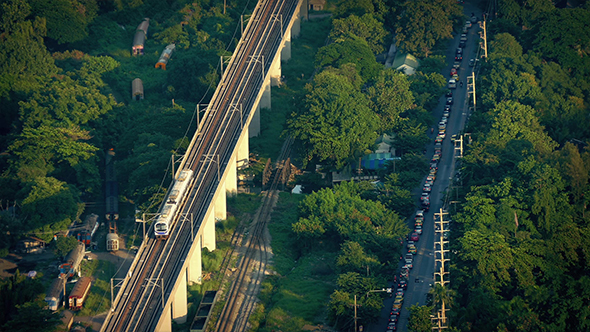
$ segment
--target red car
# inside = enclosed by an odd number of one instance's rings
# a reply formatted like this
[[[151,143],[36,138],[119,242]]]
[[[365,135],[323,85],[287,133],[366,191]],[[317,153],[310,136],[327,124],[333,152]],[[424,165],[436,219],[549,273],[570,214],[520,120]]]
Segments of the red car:
[[[410,237],[410,241],[411,240],[415,242],[417,242],[419,239],[419,235],[416,233],[412,233]]]
[[[451,68],[450,75],[452,77],[455,75],[457,75],[457,69],[455,68]]]

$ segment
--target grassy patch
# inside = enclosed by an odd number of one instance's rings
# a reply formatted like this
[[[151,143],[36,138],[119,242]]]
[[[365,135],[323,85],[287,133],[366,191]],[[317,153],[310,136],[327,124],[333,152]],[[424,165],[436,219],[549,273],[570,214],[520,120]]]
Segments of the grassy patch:
[[[268,278],[263,283],[260,298],[262,303],[258,307],[250,320],[254,331],[270,331],[274,330],[289,331],[300,331],[305,324],[317,325],[325,322],[325,307],[330,295],[335,287],[335,281],[336,275],[334,271],[335,252],[318,250],[303,256],[298,255],[294,245],[296,240],[291,231],[291,224],[298,220],[297,207],[304,196],[282,193],[273,213],[272,221],[269,227],[272,238],[272,246],[274,254],[274,268],[279,274]]]
[[[286,119],[296,110],[304,95],[304,85],[310,81],[315,69],[313,60],[318,49],[324,45],[327,35],[331,27],[330,18],[307,22],[302,25],[300,37],[293,40],[292,47],[291,59],[282,64],[282,74],[285,78],[284,82],[280,88],[273,86],[271,100],[272,110],[266,109],[261,109],[261,135],[253,138],[250,141],[250,150],[265,158],[275,158],[279,155],[283,142]]]
[[[240,215],[238,214],[245,213],[252,214],[257,210],[261,203],[261,197],[257,194],[242,193],[229,197],[228,195],[227,200],[228,211],[235,215]]]
[[[81,266],[82,275],[87,276],[93,276],[95,280],[93,282],[88,296],[83,307],[78,315],[83,316],[93,316],[107,310],[110,306],[110,279],[116,272],[116,266],[110,262],[101,260],[94,260],[90,261],[82,261]],[[116,289],[114,294],[116,297]]]

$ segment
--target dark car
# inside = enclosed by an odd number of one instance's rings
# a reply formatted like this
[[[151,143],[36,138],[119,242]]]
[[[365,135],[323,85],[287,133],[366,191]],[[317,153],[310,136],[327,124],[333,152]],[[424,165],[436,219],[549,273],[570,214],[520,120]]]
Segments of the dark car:
[[[446,97],[452,97],[453,95],[453,94],[452,90],[448,90],[446,94]],[[453,75],[453,68],[451,71],[451,75]],[[456,75],[456,70],[454,72]]]
[[[462,54],[456,54],[455,59],[455,61],[462,61]]]
[[[466,45],[466,41],[461,40],[459,44],[459,47],[464,48]]]
[[[398,284],[398,287],[403,289],[407,289],[407,281],[405,280],[400,280]],[[398,311],[398,316],[399,314],[399,309]]]
[[[453,103],[453,98],[451,97],[447,97],[446,102],[447,105],[452,105]]]
[[[445,105],[444,110],[445,111],[451,112],[451,105]]]

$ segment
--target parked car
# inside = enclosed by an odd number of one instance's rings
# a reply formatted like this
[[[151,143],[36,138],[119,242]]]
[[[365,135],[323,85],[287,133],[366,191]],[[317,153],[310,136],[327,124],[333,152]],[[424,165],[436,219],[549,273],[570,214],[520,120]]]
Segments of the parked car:
[[[415,232],[420,235],[422,234],[422,226],[420,225],[415,225],[415,227],[414,232]]]
[[[445,111],[451,112],[451,105],[445,105],[444,110]]]
[[[450,108],[449,106],[449,110],[444,110],[443,112],[443,116],[447,118],[450,116]]]
[[[465,23],[465,27],[470,28],[471,28],[472,24],[471,20],[467,20]]]
[[[453,103],[453,99],[452,97],[448,97],[446,100],[446,104],[448,105],[452,105]]]
[[[432,188],[430,184],[425,184],[423,188],[423,191],[426,192],[431,192]]]
[[[452,76],[457,74],[457,69],[455,68],[451,68],[450,73],[451,78]],[[451,95],[452,97],[452,92]],[[448,94],[447,95],[448,97]]]
[[[460,66],[460,61],[455,61],[453,64],[453,68],[457,68],[457,70]]]
[[[418,241],[419,241],[419,235],[416,233],[412,233],[410,239],[415,242]]]
[[[407,281],[403,279],[401,279],[398,283],[398,287],[403,289],[406,290],[407,288]],[[398,314],[399,316],[399,313]]]
[[[469,64],[470,67],[473,67],[475,63],[475,59],[471,58],[473,59],[470,59]]]
[[[406,247],[409,248],[411,246],[415,246],[415,242],[411,240],[410,239],[407,243]]]

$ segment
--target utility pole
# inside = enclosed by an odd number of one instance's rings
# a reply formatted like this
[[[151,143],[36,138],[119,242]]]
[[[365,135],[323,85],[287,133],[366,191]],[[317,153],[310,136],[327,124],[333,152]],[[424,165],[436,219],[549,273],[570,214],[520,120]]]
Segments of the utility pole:
[[[358,321],[357,312],[357,297],[358,296],[354,295],[354,332],[357,332],[357,319]]]
[[[482,22],[483,23],[479,26],[482,28],[483,32],[483,37],[484,41],[483,46],[484,52],[484,56],[486,59],[487,62],[487,40],[486,21],[486,17],[484,14]],[[482,37],[481,35],[481,31],[480,33],[480,37]]]
[[[456,158],[462,158],[463,156],[463,135],[461,134],[454,142],[454,156],[456,156]],[[457,157],[457,151],[459,151],[459,155]]]
[[[472,97],[473,103],[473,112],[477,111],[476,110],[476,89],[475,78],[475,74],[472,70],[472,75],[467,77],[467,90],[468,96]]]
[[[449,243],[444,237],[444,233],[448,231],[448,227],[449,220],[444,220],[444,216],[448,214],[440,208],[439,212],[434,214],[435,231],[438,235],[438,240],[435,235],[436,242],[435,240],[435,271],[437,271],[437,266],[439,272],[434,272],[435,278],[435,285],[439,284],[443,287],[451,281],[447,279],[449,273],[445,267],[445,262],[450,262],[450,258],[445,258],[445,254],[450,251],[444,247]],[[447,324],[446,313],[449,309],[446,308],[444,299],[443,298],[441,310],[440,308],[435,318],[437,321],[436,326],[433,327],[433,330],[438,330],[439,332],[448,327]]]

